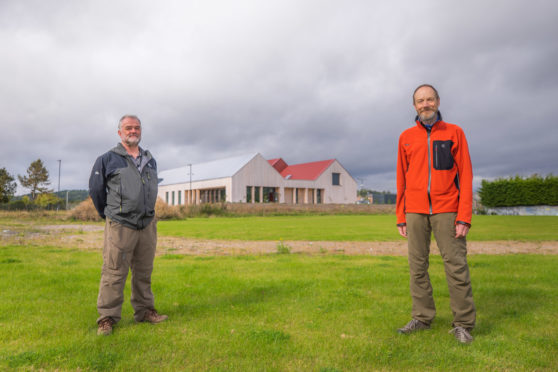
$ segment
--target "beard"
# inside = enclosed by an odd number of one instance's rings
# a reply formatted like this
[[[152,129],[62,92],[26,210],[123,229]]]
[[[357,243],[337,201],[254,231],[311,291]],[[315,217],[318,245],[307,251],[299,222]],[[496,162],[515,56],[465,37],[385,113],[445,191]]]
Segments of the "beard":
[[[134,147],[138,145],[140,145],[139,144],[141,140],[141,136],[127,136],[125,140],[126,145]]]
[[[422,122],[430,122],[436,119],[437,117],[437,111],[435,110],[424,110],[419,114],[419,118],[420,118]]]

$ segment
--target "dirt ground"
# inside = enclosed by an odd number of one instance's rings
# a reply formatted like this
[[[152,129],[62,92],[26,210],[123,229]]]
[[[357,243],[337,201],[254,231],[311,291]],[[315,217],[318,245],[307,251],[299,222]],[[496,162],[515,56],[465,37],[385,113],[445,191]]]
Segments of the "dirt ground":
[[[86,250],[101,250],[103,242],[103,226],[92,224],[77,225],[72,223],[67,225],[39,225],[28,228],[0,226],[0,245],[15,244],[45,245]],[[229,255],[268,254],[277,252],[278,241],[203,240],[172,237],[159,237],[157,255],[172,254],[201,255]],[[407,254],[406,241],[380,242],[342,242],[320,241],[283,241],[284,245],[290,248],[292,253],[321,254],[372,255],[384,255],[403,256]],[[504,254],[515,253],[558,254],[558,241],[529,242],[519,241],[469,241],[468,246],[468,254]],[[432,245],[432,254],[439,254],[435,241]]]

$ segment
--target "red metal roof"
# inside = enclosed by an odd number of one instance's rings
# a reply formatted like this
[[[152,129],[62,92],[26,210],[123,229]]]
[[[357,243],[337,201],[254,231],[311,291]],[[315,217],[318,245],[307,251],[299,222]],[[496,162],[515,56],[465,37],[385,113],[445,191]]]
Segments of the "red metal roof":
[[[287,163],[281,158],[276,158],[278,159],[274,159],[268,160],[269,164],[272,166],[280,173],[286,168],[288,167]]]
[[[278,159],[267,160],[275,169],[277,169],[283,178],[297,180],[315,180],[336,160],[334,159],[292,165],[288,165],[280,158]],[[287,166],[280,171],[279,170],[283,164]]]

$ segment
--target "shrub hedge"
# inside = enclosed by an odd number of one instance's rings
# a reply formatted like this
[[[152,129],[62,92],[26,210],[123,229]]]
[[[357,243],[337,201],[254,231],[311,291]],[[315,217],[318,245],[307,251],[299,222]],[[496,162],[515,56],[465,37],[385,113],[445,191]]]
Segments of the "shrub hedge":
[[[481,204],[486,207],[502,207],[525,206],[548,205],[554,206],[558,205],[558,177],[551,175],[544,177],[535,174],[529,177],[525,178],[517,176],[513,178],[505,179],[498,179],[494,181],[483,180],[479,194],[481,200]]]

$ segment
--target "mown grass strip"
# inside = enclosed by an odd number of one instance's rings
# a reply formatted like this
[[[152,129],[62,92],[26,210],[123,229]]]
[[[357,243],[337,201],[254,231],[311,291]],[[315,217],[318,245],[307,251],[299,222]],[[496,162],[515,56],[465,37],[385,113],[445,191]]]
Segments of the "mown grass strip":
[[[409,336],[396,335],[395,329],[409,320],[410,305],[406,257],[277,255],[225,257],[164,256],[156,258],[153,284],[158,310],[171,316],[169,321],[156,326],[134,323],[127,288],[122,320],[111,337],[97,337],[96,332],[96,301],[101,262],[100,253],[58,249],[54,247],[0,246],[0,267],[3,279],[0,283],[0,370],[143,370],[318,371],[388,370],[553,370],[558,369],[558,324],[554,321],[558,304],[558,256],[527,255],[473,256],[469,259],[478,316],[474,343],[468,346],[459,345],[448,332],[452,319],[441,258],[433,256],[430,270],[439,314],[431,331]]]
[[[389,241],[402,240],[397,233],[394,215],[335,215],[333,216],[286,216],[264,217],[214,218],[193,218],[185,220],[167,221],[160,221],[158,226],[159,234],[167,236],[175,236],[204,239],[267,240],[352,241]],[[540,241],[558,240],[558,217],[549,216],[480,216],[474,215],[473,220],[473,226],[467,239],[474,241],[515,240]]]
[[[173,220],[159,221],[158,228],[160,235],[203,239],[266,240],[276,241],[283,240],[336,241],[390,241],[403,240],[396,231],[394,215],[296,215],[294,216],[269,216],[190,218],[183,220]],[[547,241],[558,240],[558,216],[497,216],[473,215],[473,226],[468,236],[469,241],[513,240],[518,241]],[[31,213],[22,218],[16,216],[0,215],[0,225],[16,232],[27,231],[31,228],[37,231],[44,231],[36,228],[37,224],[67,224],[71,221],[49,219],[39,216],[37,220],[31,218]],[[80,225],[84,222],[72,222],[72,224]],[[102,223],[98,221],[97,226],[102,227]]]

